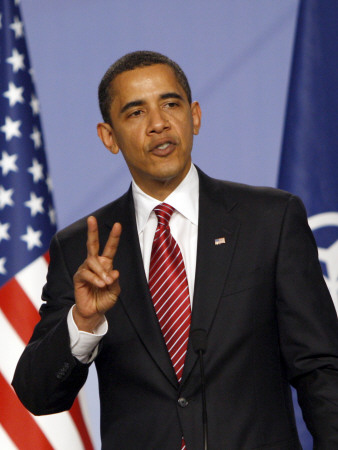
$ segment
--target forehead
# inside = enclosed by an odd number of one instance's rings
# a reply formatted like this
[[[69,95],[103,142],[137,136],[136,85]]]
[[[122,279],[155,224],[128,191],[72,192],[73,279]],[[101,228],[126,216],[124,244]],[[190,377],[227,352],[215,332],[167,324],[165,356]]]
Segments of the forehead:
[[[112,105],[116,102],[121,104],[127,102],[137,99],[146,99],[147,96],[159,96],[169,92],[175,92],[186,98],[186,95],[184,90],[179,83],[173,70],[170,66],[163,64],[158,64],[150,66],[142,67],[119,74],[112,82],[111,87]]]

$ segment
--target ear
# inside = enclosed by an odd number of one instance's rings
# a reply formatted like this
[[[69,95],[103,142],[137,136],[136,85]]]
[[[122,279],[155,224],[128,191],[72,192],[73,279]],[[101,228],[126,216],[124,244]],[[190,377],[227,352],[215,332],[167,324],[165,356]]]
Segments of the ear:
[[[198,102],[197,101],[193,101],[191,105],[191,110],[193,125],[193,134],[198,136],[200,128],[201,124],[201,115],[202,115],[200,106]]]
[[[116,141],[114,131],[110,124],[106,123],[98,123],[97,126],[97,133],[104,145],[108,150],[114,154],[117,154],[119,151],[119,147]]]

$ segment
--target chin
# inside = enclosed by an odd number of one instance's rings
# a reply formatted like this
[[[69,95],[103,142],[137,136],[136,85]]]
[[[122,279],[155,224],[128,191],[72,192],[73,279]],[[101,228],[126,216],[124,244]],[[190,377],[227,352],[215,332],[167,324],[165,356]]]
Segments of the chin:
[[[155,177],[158,181],[167,182],[169,182],[178,178],[184,178],[184,171],[180,170],[167,168],[162,170],[158,171]]]
[[[191,161],[189,161],[184,164],[178,164],[176,160],[176,162],[172,161],[167,161],[169,162],[159,165],[156,169],[157,174],[159,179],[168,180],[174,179],[178,177],[182,177],[183,180],[184,176],[188,173],[190,167]]]

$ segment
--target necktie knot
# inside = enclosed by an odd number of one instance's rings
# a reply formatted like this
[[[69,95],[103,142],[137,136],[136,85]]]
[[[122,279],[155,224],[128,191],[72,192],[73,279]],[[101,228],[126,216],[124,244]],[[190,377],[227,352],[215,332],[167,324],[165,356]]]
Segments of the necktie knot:
[[[158,226],[168,227],[170,219],[175,209],[171,206],[165,203],[162,203],[155,207],[154,210],[158,220]]]

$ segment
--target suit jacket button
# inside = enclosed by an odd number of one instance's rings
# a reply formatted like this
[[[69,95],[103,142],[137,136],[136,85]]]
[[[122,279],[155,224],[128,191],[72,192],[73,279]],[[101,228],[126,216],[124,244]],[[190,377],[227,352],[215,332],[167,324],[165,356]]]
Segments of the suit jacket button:
[[[187,399],[183,397],[179,398],[178,401],[179,406],[181,406],[182,408],[186,408],[184,407],[188,406],[189,403]]]

